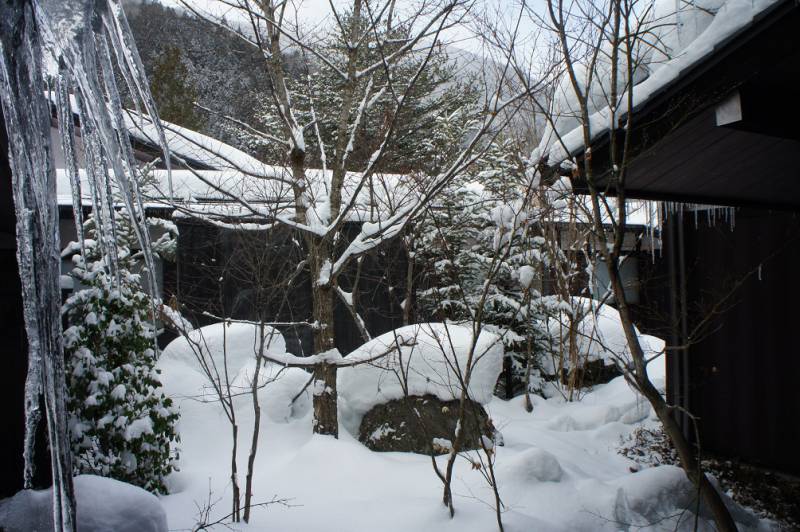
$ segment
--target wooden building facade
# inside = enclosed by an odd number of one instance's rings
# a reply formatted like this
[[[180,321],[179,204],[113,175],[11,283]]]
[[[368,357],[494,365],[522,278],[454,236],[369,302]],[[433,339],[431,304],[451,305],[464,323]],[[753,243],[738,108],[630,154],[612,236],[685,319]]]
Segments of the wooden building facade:
[[[633,155],[627,167],[626,196],[664,201],[662,287],[651,291],[649,306],[662,315],[658,333],[667,336],[668,401],[697,417],[702,451],[800,475],[800,400],[796,397],[800,375],[800,344],[797,326],[800,322],[800,287],[797,282],[800,247],[800,109],[795,81],[800,78],[800,6],[794,0],[779,0],[760,12],[742,28],[718,43],[709,54],[687,67],[632,111],[631,147]],[[592,145],[593,163],[600,174],[608,167],[608,139],[599,139]],[[678,414],[688,437],[695,438],[691,418]],[[574,182],[577,192],[588,190],[579,177]],[[613,184],[601,177],[598,184],[613,191]],[[701,204],[732,207],[728,209],[705,207]]]

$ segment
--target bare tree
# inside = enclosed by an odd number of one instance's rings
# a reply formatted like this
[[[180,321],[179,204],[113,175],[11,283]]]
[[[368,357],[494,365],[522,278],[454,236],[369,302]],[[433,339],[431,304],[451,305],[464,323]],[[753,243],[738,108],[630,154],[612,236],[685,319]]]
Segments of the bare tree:
[[[440,44],[442,33],[460,23],[470,7],[464,0],[438,0],[402,10],[393,0],[378,1],[354,0],[346,13],[330,4],[333,36],[345,46],[343,61],[333,61],[318,44],[317,40],[292,19],[289,1],[251,0],[228,4],[247,24],[234,24],[199,11],[187,1],[186,8],[227,28],[260,50],[264,58],[264,70],[271,83],[271,103],[279,124],[267,133],[244,124],[239,124],[287,153],[285,168],[246,167],[230,159],[231,167],[263,189],[269,184],[272,201],[287,199],[279,213],[271,213],[242,193],[240,184],[213,182],[202,176],[197,176],[237,208],[238,215],[194,211],[195,215],[235,224],[245,220],[263,227],[285,225],[301,233],[313,289],[314,353],[318,355],[313,368],[316,389],[324,391],[314,395],[314,432],[338,436],[336,374],[341,357],[336,348],[333,324],[334,301],[338,292],[338,278],[352,261],[402,233],[408,221],[417,216],[445,185],[479,156],[484,138],[505,121],[503,111],[515,107],[522,93],[502,97],[498,88],[486,87],[484,106],[459,150],[454,150],[434,176],[419,178],[383,174],[382,163],[388,151],[398,142],[399,118]],[[338,104],[331,109],[321,108],[310,95],[311,122],[303,123],[292,91],[287,56],[300,53],[309,77],[326,71],[335,79]],[[321,169],[312,167],[307,140],[321,138],[322,113],[328,113],[327,122],[335,124],[332,143],[316,142]],[[366,130],[362,127],[370,109],[386,97],[388,101],[380,128]],[[368,141],[376,147],[360,165],[354,161],[353,150]],[[343,231],[346,222],[361,221],[360,233],[348,241]],[[415,68],[401,75],[400,67],[412,57]],[[180,206],[185,213],[193,210],[191,206]]]

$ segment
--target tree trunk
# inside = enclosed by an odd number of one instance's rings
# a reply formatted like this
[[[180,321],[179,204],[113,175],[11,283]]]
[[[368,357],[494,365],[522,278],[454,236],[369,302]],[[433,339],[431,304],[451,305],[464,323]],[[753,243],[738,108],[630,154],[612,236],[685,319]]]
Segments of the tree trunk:
[[[533,362],[533,357],[530,333],[528,333],[527,344],[526,369],[524,382],[525,390],[524,389],[525,397],[525,410],[529,413],[533,411],[533,406],[530,394],[530,380]],[[507,393],[508,399],[510,399],[511,392]],[[509,367],[509,372],[512,370]]]
[[[406,267],[405,294],[403,302],[403,325],[406,326],[412,324],[412,303],[414,299],[414,276],[415,256],[410,252],[414,245],[412,237],[406,237],[405,245],[406,259],[407,262]]]
[[[336,382],[337,366],[330,364],[319,364],[314,366],[313,372],[314,382],[314,394],[313,398],[314,420],[313,431],[318,434],[330,435],[338,439],[338,424],[337,401]]]
[[[251,386],[251,395],[253,404],[254,416],[253,430],[247,468],[245,493],[244,516],[244,521],[249,523],[252,499],[252,484],[254,469],[254,464],[257,452],[260,428],[261,409],[258,398],[259,381],[261,368],[264,354],[264,323],[262,319],[258,329],[259,337],[259,346],[255,369],[252,379]]]
[[[241,518],[240,507],[240,490],[238,482],[237,460],[238,444],[238,426],[234,423],[232,423],[232,441],[233,443],[231,457],[231,472],[232,494],[232,522],[239,522]]]
[[[730,532],[738,530],[737,526],[720,495],[708,479],[701,469],[693,449],[685,437],[680,427],[673,416],[673,410],[666,402],[659,392],[652,385],[648,379],[640,383],[637,377],[637,382],[654,409],[666,432],[678,454],[681,465],[689,479],[695,486],[699,486],[700,496],[712,513],[719,532]]]
[[[313,319],[318,325],[314,333],[314,353],[319,354],[335,349],[334,316],[334,289],[331,281],[323,282],[326,275],[320,276],[324,269],[330,267],[330,262],[327,243],[317,242],[314,246],[311,254],[313,293]],[[337,365],[321,363],[314,366],[313,371],[313,404],[314,416],[313,431],[318,434],[331,435],[338,439],[338,421],[336,384],[337,374]]]

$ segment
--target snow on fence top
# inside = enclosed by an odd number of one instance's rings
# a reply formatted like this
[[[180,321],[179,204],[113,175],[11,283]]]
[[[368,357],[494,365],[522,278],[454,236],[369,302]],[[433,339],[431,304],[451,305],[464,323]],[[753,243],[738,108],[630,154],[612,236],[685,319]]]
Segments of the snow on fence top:
[[[255,212],[266,218],[293,215],[294,201],[292,186],[294,180],[290,168],[265,164],[245,153],[218,140],[165,121],[161,121],[171,156],[188,168],[171,170],[172,194],[169,187],[170,172],[159,169],[150,169],[151,179],[145,191],[149,207],[170,207],[174,204],[189,206],[191,212],[199,215],[213,214],[235,218],[239,216],[253,217]],[[359,191],[357,204],[351,217],[358,221],[377,220],[379,214],[395,212],[416,200],[418,182],[410,176],[376,172]],[[307,168],[306,173],[311,197],[317,205],[317,211],[324,211],[332,175],[331,171]],[[149,118],[129,111],[124,117],[129,136],[147,144],[156,144],[156,127]],[[57,192],[59,205],[72,205],[72,199],[69,176],[64,168],[57,168]],[[343,190],[343,201],[347,203],[362,179],[361,172],[347,172]],[[86,170],[81,168],[79,172],[82,185],[87,183]],[[91,205],[90,197],[86,196],[82,199],[85,205]],[[198,163],[203,164],[203,169],[191,168]]]
[[[780,0],[705,0],[699,4],[693,2],[682,5],[676,13],[675,0],[659,0],[655,3],[650,23],[646,23],[642,31],[651,34],[649,40],[660,43],[660,49],[650,46],[642,46],[643,52],[636,57],[636,68],[633,79],[633,111],[640,107],[657,94],[663,91],[690,69],[712,54],[730,38],[752,24],[759,15]],[[556,127],[547,126],[540,144],[533,152],[532,159],[536,161],[546,157],[550,164],[556,164],[584,148],[583,135],[579,106],[568,77],[565,76],[557,89],[552,108]],[[587,90],[592,141],[607,131],[610,125],[610,111],[607,100],[609,79],[601,70],[609,70],[610,65],[600,65],[595,81]],[[579,79],[587,77],[581,68],[575,67]]]
[[[468,360],[472,354],[470,378],[468,390],[470,399],[483,404],[491,399],[502,367],[503,351],[502,343],[497,335],[484,331],[479,332],[473,351],[472,346],[474,337],[472,327],[451,324],[427,323],[406,326],[384,334],[368,342],[348,355],[345,360],[351,363],[360,360],[368,360],[388,350],[388,355],[369,363],[339,369],[337,386],[340,396],[354,413],[362,415],[376,405],[405,397],[404,384],[408,395],[420,395],[431,394],[444,401],[460,399],[462,390],[461,380],[467,375]]]

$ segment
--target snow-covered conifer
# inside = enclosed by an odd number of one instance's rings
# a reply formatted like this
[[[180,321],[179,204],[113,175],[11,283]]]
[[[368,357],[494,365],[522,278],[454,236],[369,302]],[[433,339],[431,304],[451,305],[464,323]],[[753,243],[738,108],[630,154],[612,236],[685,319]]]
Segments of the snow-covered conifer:
[[[64,334],[67,360],[68,408],[75,472],[101,475],[134,484],[156,493],[166,493],[165,479],[176,467],[178,437],[175,426],[178,415],[170,399],[163,394],[156,364],[155,328],[152,319],[151,298],[144,292],[139,275],[133,272],[135,259],[126,236],[129,232],[123,216],[118,228],[116,275],[108,272],[95,240],[94,218],[89,218],[83,247],[84,253],[74,255],[74,277],[80,288],[66,301],[63,311],[68,324]]]
[[[537,360],[547,345],[547,339],[541,293],[537,282],[546,268],[547,255],[542,246],[543,241],[533,226],[532,195],[521,163],[510,140],[497,140],[491,145],[471,173],[454,182],[440,197],[440,202],[429,210],[416,243],[415,258],[422,272],[417,298],[421,313],[430,319],[470,320],[482,304],[482,322],[503,338],[513,375],[515,391],[522,384],[529,364],[538,367]]]

